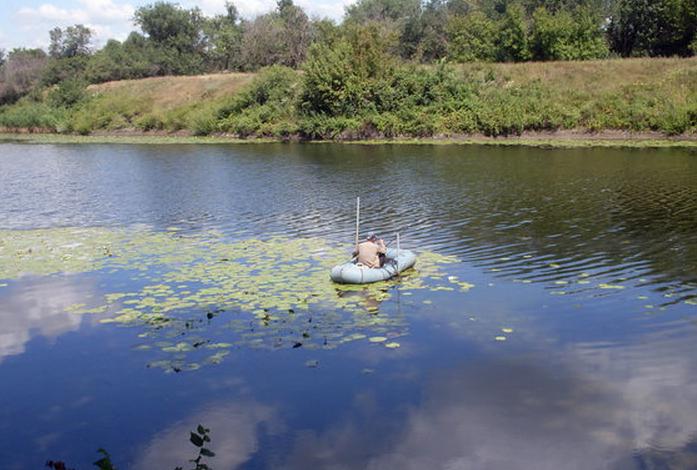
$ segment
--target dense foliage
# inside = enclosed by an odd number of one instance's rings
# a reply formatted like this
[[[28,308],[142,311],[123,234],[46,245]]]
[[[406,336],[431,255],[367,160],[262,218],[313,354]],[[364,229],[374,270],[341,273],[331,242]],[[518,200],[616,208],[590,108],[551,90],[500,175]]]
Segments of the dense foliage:
[[[204,16],[198,8],[187,9],[164,0],[138,8],[133,22],[140,28],[122,42],[110,40],[96,52],[90,46],[93,32],[83,25],[51,29],[49,54],[39,49],[0,50],[0,107],[0,126],[86,133],[99,129],[188,130],[198,134],[229,133],[236,135],[313,138],[358,138],[374,136],[430,136],[478,132],[494,136],[532,130],[568,128],[650,130],[678,133],[694,130],[697,113],[694,71],[681,79],[682,87],[656,99],[638,83],[616,96],[605,96],[603,105],[570,95],[562,104],[546,82],[538,81],[518,83],[493,72],[462,73],[454,64],[466,63],[588,60],[619,56],[690,56],[697,51],[697,0],[360,0],[348,7],[341,25],[326,19],[312,19],[291,0],[279,0],[274,10],[252,19],[241,19],[234,4],[226,3],[225,12],[212,18]],[[192,75],[222,71],[252,71],[263,70],[248,88],[228,98],[183,106],[175,112],[148,110],[148,101],[126,96],[116,98],[87,92],[88,85],[109,81],[173,75]]]

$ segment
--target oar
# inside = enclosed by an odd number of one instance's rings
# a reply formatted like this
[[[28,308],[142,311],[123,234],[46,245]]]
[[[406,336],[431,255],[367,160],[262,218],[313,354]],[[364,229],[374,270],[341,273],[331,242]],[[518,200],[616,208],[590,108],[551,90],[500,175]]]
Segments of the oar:
[[[355,250],[358,251],[359,241],[359,231],[360,209],[360,197],[357,197],[356,208],[356,221],[355,242]]]
[[[357,197],[356,206],[356,220],[355,243],[355,252],[357,253],[358,251],[359,239],[359,230],[360,208],[360,197]],[[353,256],[349,262],[351,262],[355,261],[358,257],[358,255],[356,254],[357,255]]]

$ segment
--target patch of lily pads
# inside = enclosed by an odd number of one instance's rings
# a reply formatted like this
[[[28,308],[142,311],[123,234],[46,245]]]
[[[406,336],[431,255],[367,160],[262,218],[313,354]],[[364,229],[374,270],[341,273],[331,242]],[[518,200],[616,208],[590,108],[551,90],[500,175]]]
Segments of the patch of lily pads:
[[[335,284],[328,277],[330,267],[346,260],[346,249],[319,238],[285,238],[230,240],[217,231],[189,234],[177,230],[155,231],[142,226],[126,229],[96,228],[63,228],[0,232],[0,279],[16,279],[24,275],[43,276],[57,274],[99,272],[107,278],[114,273],[128,277],[128,291],[108,291],[96,302],[72,305],[68,311],[78,314],[99,314],[103,323],[141,327],[139,350],[156,351],[160,357],[148,365],[175,372],[194,370],[204,365],[220,363],[236,347],[330,349],[352,341],[379,342],[392,350],[400,346],[394,339],[408,334],[408,323],[396,308],[386,313],[381,306],[394,295],[396,286],[404,294],[417,290],[467,292],[473,285],[447,274],[443,269],[458,259],[431,252],[419,252],[417,267],[394,280],[361,286]]]

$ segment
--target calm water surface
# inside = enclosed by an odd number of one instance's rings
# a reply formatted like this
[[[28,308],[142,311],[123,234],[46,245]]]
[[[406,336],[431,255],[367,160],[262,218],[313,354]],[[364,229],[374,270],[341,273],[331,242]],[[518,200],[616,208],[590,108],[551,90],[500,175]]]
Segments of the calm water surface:
[[[188,434],[199,422],[211,429],[212,468],[325,468],[570,469],[697,468],[697,154],[686,150],[559,150],[458,146],[270,145],[0,145],[0,257],[29,273],[0,280],[0,469],[38,469],[50,458],[78,469],[92,468],[98,447],[107,448],[119,469],[171,469],[197,455]],[[167,313],[180,327],[176,332],[150,324],[104,323],[110,313],[76,314],[69,307],[107,294],[141,289],[153,275],[166,276],[161,264],[74,269],[68,273],[36,274],[27,265],[37,248],[7,253],[17,240],[54,230],[85,228],[90,234],[142,229],[155,236],[174,233],[182,242],[214,232],[219,243],[246,243],[251,240],[303,240],[351,250],[355,196],[362,197],[362,226],[391,238],[399,231],[403,246],[453,259],[421,289],[408,289],[400,282],[384,288],[389,298],[365,292],[365,312],[350,313],[360,319],[365,339],[340,342],[339,307],[320,303],[304,313],[281,313],[269,322],[258,318],[265,313],[193,303]],[[227,344],[228,355],[199,368],[155,366],[164,357],[180,358],[197,344]],[[330,334],[313,349],[298,336],[299,318]],[[441,287],[453,277],[475,285],[466,291]],[[157,349],[184,343],[183,349],[170,355]]]

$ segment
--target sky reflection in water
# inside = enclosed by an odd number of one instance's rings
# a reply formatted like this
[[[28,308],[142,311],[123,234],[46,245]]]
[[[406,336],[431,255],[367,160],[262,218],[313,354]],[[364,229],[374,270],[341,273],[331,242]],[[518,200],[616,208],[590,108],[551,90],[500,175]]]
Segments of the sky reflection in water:
[[[277,312],[271,326],[264,313],[233,304],[209,317],[211,302],[166,312],[177,328],[145,323],[103,324],[115,315],[113,309],[82,315],[65,312],[76,304],[97,305],[110,292],[137,292],[177,267],[169,253],[137,262],[148,269],[134,272],[108,265],[67,275],[24,276],[0,281],[0,468],[39,468],[46,459],[62,459],[77,468],[89,468],[98,447],[108,448],[120,468],[173,468],[196,455],[187,433],[200,423],[211,429],[214,468],[552,468],[688,468],[697,466],[697,360],[693,350],[697,334],[697,229],[693,215],[697,205],[697,161],[686,151],[557,150],[450,147],[279,146],[4,146],[0,156],[0,230],[30,230],[39,227],[99,227],[103,233],[136,230],[187,237],[215,231],[229,244],[278,236],[321,241],[334,248],[352,238],[352,202],[362,181],[389,173],[389,182],[362,196],[364,227],[390,234],[400,230],[405,244],[459,259],[424,279],[427,289],[409,289],[408,280],[379,292],[331,292],[341,303],[319,303],[291,320]],[[231,343],[223,360],[195,370],[146,367],[163,358],[184,357],[184,352],[163,352],[163,348],[196,343],[199,337],[211,344]],[[322,330],[342,333],[313,350],[299,325],[310,318]],[[400,344],[392,350],[368,338],[380,336]],[[347,298],[356,309],[336,318]],[[261,338],[265,348],[256,348],[249,338]],[[462,290],[453,281],[475,284]],[[365,337],[341,342],[354,333]]]

